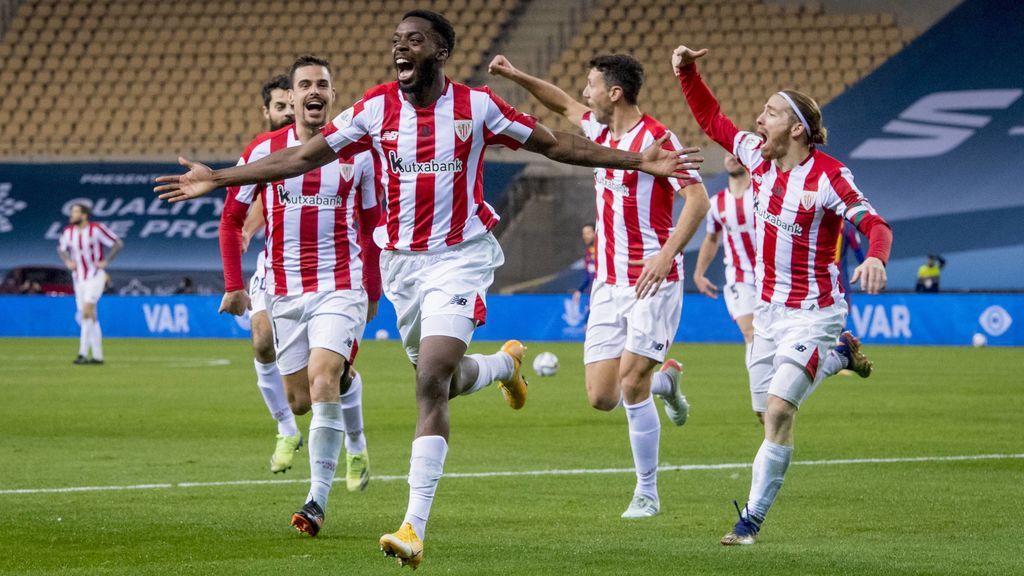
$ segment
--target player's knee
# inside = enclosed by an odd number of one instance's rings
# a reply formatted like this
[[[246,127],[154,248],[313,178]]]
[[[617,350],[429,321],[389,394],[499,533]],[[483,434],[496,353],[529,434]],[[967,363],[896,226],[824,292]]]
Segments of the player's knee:
[[[591,392],[588,395],[588,400],[593,408],[602,411],[612,411],[620,404],[620,395],[602,394]]]
[[[759,422],[762,427],[764,426],[765,422],[764,412],[755,412],[755,414]]]
[[[311,409],[311,401],[309,397],[298,398],[289,394],[288,403],[293,415],[303,415],[308,413]]]
[[[442,398],[447,399],[452,378],[457,366],[444,363],[433,363],[429,365],[421,362],[417,367],[416,375],[417,389],[417,397],[423,400],[438,400]]]
[[[255,359],[262,364],[267,364],[277,361],[272,339],[269,335],[259,336],[254,333],[253,344],[253,350]]]

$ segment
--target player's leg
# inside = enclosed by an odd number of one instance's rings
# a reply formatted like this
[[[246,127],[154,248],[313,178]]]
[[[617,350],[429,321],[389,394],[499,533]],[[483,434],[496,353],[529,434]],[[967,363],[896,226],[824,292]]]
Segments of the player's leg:
[[[105,289],[107,276],[105,272],[101,271],[87,281],[86,312],[91,319],[91,325],[89,329],[89,346],[91,350],[91,364],[102,364],[104,361],[104,355],[102,345],[102,332],[97,312],[98,301],[102,296],[103,290]]]
[[[664,362],[661,370],[651,376],[650,383],[651,392],[663,399],[665,412],[671,422],[677,426],[683,426],[688,418],[689,405],[681,389],[682,364],[675,359],[666,360],[667,353],[676,334],[681,316],[683,295],[681,282],[669,282],[662,285],[657,293],[635,302],[628,315],[628,336],[626,350],[659,363]],[[633,298],[633,290],[629,289],[628,297]]]
[[[345,433],[344,443],[346,454],[346,489],[351,492],[366,490],[369,480],[369,465],[367,441],[364,432],[362,402],[363,379],[359,372],[351,368],[342,374],[340,400],[342,415],[342,422]]]
[[[301,441],[301,435],[299,431],[285,391],[284,382],[276,363],[276,355],[273,344],[273,337],[271,324],[264,306],[259,306],[254,300],[254,310],[251,316],[251,332],[255,371],[257,375],[257,384],[269,412],[277,423],[277,439],[270,467],[273,473],[283,472],[290,468],[293,457]]]
[[[80,365],[88,363],[88,359],[92,319],[86,319],[86,303],[84,297],[84,287],[81,282],[75,281],[74,287],[76,306],[76,316],[80,325],[80,344],[78,354],[73,363]]]
[[[626,511],[622,514],[622,518],[642,518],[656,515],[661,507],[657,487],[657,473],[661,426],[651,389],[651,375],[659,361],[638,355],[628,350],[623,353],[620,365],[619,378],[622,390],[623,405],[626,412],[629,435],[637,479],[632,499]]]
[[[745,345],[745,357],[748,368],[748,374],[755,413],[759,421],[763,426],[763,417],[765,408],[767,388],[767,380],[760,378],[755,379],[749,372],[751,353],[754,337],[754,309],[758,300],[753,285],[746,283],[734,283],[727,286],[723,293],[728,310],[741,332]],[[755,381],[760,386],[755,393]]]
[[[596,280],[592,289],[590,317],[587,323],[584,346],[585,383],[588,400],[592,407],[601,411],[610,411],[622,404],[622,391],[620,385],[620,360],[625,349],[626,335],[626,319],[618,308],[614,293],[615,287]]]

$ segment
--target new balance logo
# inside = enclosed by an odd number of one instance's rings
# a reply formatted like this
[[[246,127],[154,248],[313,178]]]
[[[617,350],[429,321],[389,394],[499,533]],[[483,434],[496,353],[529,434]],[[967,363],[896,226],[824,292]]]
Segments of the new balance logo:
[[[1023,89],[994,89],[990,90],[964,90],[932,93],[923,97],[899,114],[899,118],[891,121],[881,128],[883,132],[899,136],[891,138],[870,138],[859,145],[850,154],[851,158],[868,159],[897,159],[941,156],[957,148],[992,120],[992,116],[963,112],[969,110],[1003,110],[1008,108],[1024,94]]]
[[[452,161],[441,162],[434,160],[408,163],[392,149],[388,154],[388,160],[390,171],[399,174],[420,174],[435,173],[462,172],[464,168],[463,162],[461,158],[457,158]]]
[[[664,350],[665,346],[665,344],[660,342],[652,341],[649,347],[653,349],[653,350],[660,351]]]
[[[448,305],[466,306],[468,304],[468,300],[466,298],[458,296],[454,296],[449,300]]]
[[[799,352],[804,352],[808,349],[805,345],[797,343],[792,347]]]

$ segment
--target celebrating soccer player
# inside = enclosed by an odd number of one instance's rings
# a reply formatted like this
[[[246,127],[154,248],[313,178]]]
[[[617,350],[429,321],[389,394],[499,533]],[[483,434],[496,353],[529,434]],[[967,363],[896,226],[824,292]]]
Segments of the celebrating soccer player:
[[[91,207],[83,203],[76,203],[71,207],[68,226],[64,229],[59,239],[58,254],[67,268],[72,272],[77,311],[80,318],[80,348],[73,364],[103,364],[102,333],[97,314],[97,305],[108,280],[106,269],[109,263],[124,246],[123,241],[106,226],[100,223],[90,222]],[[110,248],[106,254],[103,248]]]
[[[873,367],[859,350],[859,341],[843,329],[848,311],[834,260],[836,244],[844,219],[851,221],[870,241],[868,256],[855,270],[851,282],[860,281],[863,290],[873,294],[882,291],[886,283],[885,263],[888,259],[892,240],[891,230],[855,185],[848,167],[817,149],[827,141],[820,108],[812,98],[796,90],[783,90],[771,95],[758,118],[756,132],[740,131],[721,111],[718,104],[698,73],[695,61],[708,52],[680,46],[673,52],[672,63],[688,104],[700,127],[751,171],[757,238],[755,284],[759,298],[753,317],[754,336],[747,363],[752,385],[765,388],[764,440],[754,460],[749,498],[734,528],[720,540],[723,545],[753,544],[782,483],[793,454],[793,426],[800,403],[824,377],[846,367],[866,377]]]
[[[682,305],[682,252],[703,219],[709,205],[706,189],[695,171],[684,179],[657,177],[624,170],[598,169],[594,171],[597,208],[597,274],[591,291],[590,312],[584,347],[585,377],[589,400],[595,409],[610,411],[621,403],[625,408],[637,479],[633,497],[622,518],[654,517],[661,508],[656,482],[661,425],[651,393],[662,396],[669,419],[679,427],[685,423],[689,408],[680,388],[681,366],[676,360],[665,360],[679,324]],[[516,81],[547,107],[581,127],[588,139],[613,149],[640,151],[667,134],[666,149],[682,150],[682,145],[661,123],[640,111],[637,102],[645,74],[640,63],[629,55],[602,55],[592,58],[581,104],[557,86],[518,70],[501,54],[493,58],[488,71]],[[672,229],[673,199],[677,193],[686,199],[677,228]],[[654,367],[664,362],[662,370],[653,375]]]
[[[518,409],[526,402],[527,390],[520,368],[525,349],[518,341],[509,341],[497,354],[464,356],[475,328],[486,318],[486,293],[504,257],[490,230],[499,219],[483,198],[483,155],[487,145],[529,149],[561,162],[644,171],[661,176],[680,175],[698,166],[701,159],[661,148],[665,136],[642,153],[613,150],[578,136],[551,131],[519,112],[485,88],[472,88],[447,79],[443,69],[457,43],[453,27],[442,15],[421,9],[406,13],[392,36],[392,54],[398,81],[371,88],[354,106],[341,113],[316,136],[298,146],[283,148],[256,162],[217,171],[182,158],[188,174],[158,178],[160,197],[174,202],[199,197],[219,187],[290,179],[347,155],[372,150],[377,183],[386,198],[386,213],[376,236],[385,250],[381,258],[386,294],[396,307],[399,331],[408,356],[416,368],[417,423],[410,463],[408,509],[400,529],[379,539],[384,552],[415,568],[422,560],[425,528],[448,448],[448,399],[479,390],[497,379],[509,405]]]
[[[265,273],[266,293],[256,291],[273,323],[277,362],[292,411],[300,415],[312,409],[309,438],[311,485],[304,506],[291,517],[293,527],[314,537],[321,530],[343,438],[347,453],[349,490],[362,489],[368,480],[368,461],[362,422],[362,377],[351,368],[365,324],[375,313],[380,294],[378,252],[372,240],[373,223],[380,218],[371,160],[366,154],[339,158],[292,178],[267,178],[265,185],[230,188],[221,223],[221,248],[225,277],[224,311],[238,315],[253,306],[241,280],[242,231],[247,212],[257,196],[263,203],[267,228]],[[297,123],[258,136],[247,148],[238,165],[257,161],[277,150],[298,147],[316,136],[327,121],[336,96],[328,61],[313,56],[302,56],[293,63],[290,74],[290,99],[296,111]],[[294,452],[300,439],[297,429],[286,447]]]

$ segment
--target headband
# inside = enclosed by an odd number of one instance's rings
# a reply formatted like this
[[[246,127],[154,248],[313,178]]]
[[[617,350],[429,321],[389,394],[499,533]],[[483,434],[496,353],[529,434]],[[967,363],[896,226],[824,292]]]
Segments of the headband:
[[[782,91],[777,92],[777,94],[784,98],[788,103],[805,129],[809,139],[811,135],[811,129],[807,121],[804,116],[790,96]]]

